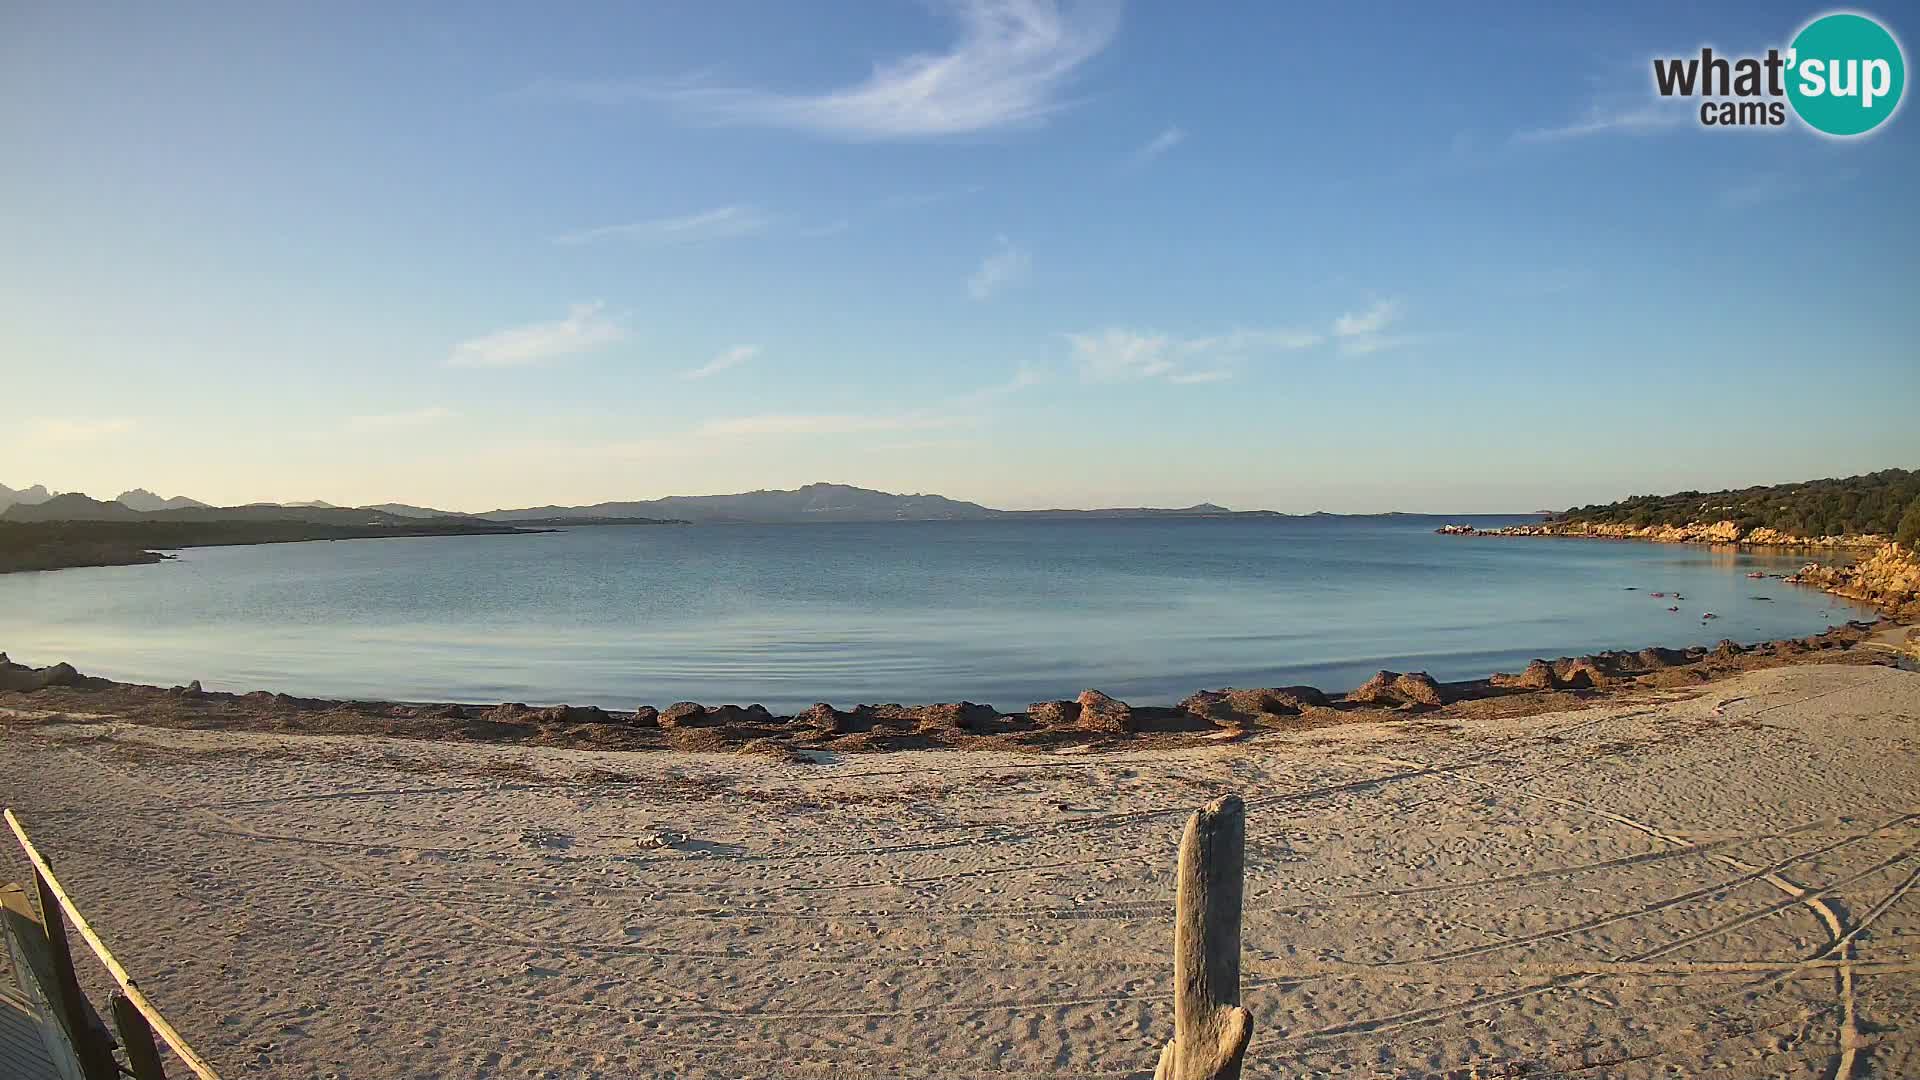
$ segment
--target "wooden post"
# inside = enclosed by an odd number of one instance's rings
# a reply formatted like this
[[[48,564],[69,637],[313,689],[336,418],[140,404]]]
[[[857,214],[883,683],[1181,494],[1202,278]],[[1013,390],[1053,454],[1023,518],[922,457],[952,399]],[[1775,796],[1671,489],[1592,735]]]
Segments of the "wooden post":
[[[114,1025],[136,1080],[167,1080],[151,1030],[144,1016],[126,995],[116,991],[111,998]]]
[[[1180,847],[1175,924],[1175,1035],[1162,1051],[1154,1080],[1238,1080],[1251,1032],[1251,1014],[1239,1005],[1239,980],[1245,826],[1244,805],[1238,796],[1228,795],[1216,799],[1189,819]]]
[[[118,1072],[109,1047],[94,1026],[92,1015],[79,988],[70,950],[65,920],[59,899],[47,879],[36,866],[34,876],[41,919],[47,938],[53,965],[54,987],[62,1020],[88,1080],[118,1080]]]

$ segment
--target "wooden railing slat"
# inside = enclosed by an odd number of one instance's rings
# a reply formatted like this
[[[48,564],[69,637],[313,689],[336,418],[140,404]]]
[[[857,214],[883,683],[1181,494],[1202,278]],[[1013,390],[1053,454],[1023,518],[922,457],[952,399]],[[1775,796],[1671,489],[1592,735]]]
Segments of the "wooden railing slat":
[[[95,1023],[93,1015],[79,987],[61,906],[57,894],[46,876],[37,871],[34,876],[41,919],[49,955],[54,1003],[88,1080],[117,1080],[118,1073],[110,1051]]]
[[[43,908],[48,911],[60,911],[120,987],[130,1006],[144,1018],[153,1033],[171,1049],[181,1063],[202,1080],[220,1080],[219,1074],[189,1046],[185,1039],[164,1017],[139,988],[134,979],[117,960],[60,885],[48,862],[35,846],[12,810],[6,809],[3,816],[35,870],[42,892]],[[65,942],[65,933],[55,934],[49,923],[49,937]]]
[[[136,1080],[167,1080],[147,1019],[124,993],[115,992],[111,1001],[115,1027]]]

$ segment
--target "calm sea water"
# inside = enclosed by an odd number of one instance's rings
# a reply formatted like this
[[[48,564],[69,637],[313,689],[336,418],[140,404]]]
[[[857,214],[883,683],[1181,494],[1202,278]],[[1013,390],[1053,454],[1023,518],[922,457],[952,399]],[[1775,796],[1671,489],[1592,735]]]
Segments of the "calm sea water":
[[[1863,611],[1813,590],[1743,576],[1748,570],[1791,571],[1802,559],[1674,545],[1576,540],[1454,538],[1432,533],[1440,518],[1310,519],[1259,521],[1103,521],[583,528],[539,535],[353,541],[185,550],[169,564],[0,576],[0,648],[24,663],[70,660],[87,673],[165,685],[200,678],[208,689],[415,700],[563,702],[621,707],[686,699],[797,708],[812,703],[979,701],[1010,708],[1095,687],[1136,703],[1169,703],[1200,687],[1305,683],[1345,690],[1383,667],[1457,679],[1517,668],[1531,657],[1805,635]]]

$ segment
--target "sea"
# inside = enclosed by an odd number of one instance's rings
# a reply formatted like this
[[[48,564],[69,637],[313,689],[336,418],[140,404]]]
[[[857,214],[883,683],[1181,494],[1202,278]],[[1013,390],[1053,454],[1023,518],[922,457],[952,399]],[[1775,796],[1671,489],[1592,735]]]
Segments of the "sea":
[[[198,679],[207,689],[403,701],[567,703],[617,708],[690,700],[795,710],[813,704],[980,702],[1011,710],[1092,687],[1137,704],[1168,704],[1200,688],[1305,684],[1343,691],[1383,668],[1455,680],[1520,669],[1528,659],[1652,645],[1680,647],[1811,634],[1871,611],[1815,590],[1747,573],[1791,573],[1807,556],[1647,542],[1436,535],[1443,520],[1492,527],[1528,518],[1394,516],[579,527],[528,535],[380,539],[187,549],[163,564],[0,575],[0,648],[21,664],[69,661],[88,674],[168,686]]]

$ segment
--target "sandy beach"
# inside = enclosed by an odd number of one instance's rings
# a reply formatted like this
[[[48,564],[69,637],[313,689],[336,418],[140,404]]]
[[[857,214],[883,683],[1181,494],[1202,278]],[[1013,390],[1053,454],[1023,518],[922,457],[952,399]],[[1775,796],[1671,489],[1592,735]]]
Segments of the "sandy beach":
[[[372,1079],[407,1077],[1146,1076],[1168,1031],[1173,854],[1186,814],[1219,791],[1239,791],[1249,803],[1244,995],[1256,1019],[1248,1076],[1897,1076],[1915,1072],[1920,940],[1920,674],[1876,666],[1797,665],[1613,698],[1595,707],[1518,717],[1364,722],[1174,750],[922,751],[837,756],[813,766],[738,754],[634,753],[396,739],[155,728],[111,716],[8,714],[0,786],[119,953],[196,1044],[233,1075]]]

